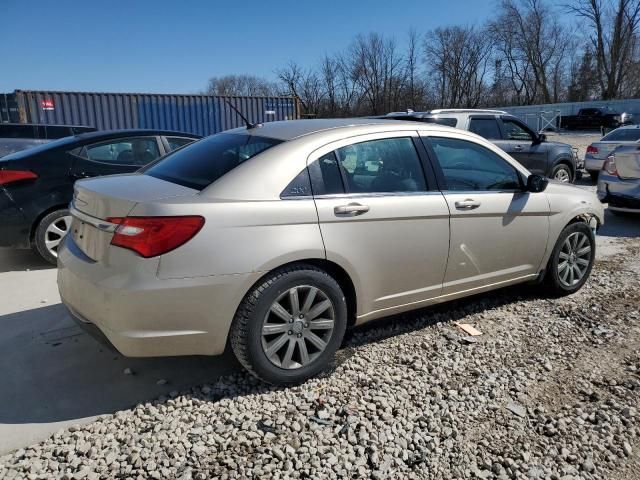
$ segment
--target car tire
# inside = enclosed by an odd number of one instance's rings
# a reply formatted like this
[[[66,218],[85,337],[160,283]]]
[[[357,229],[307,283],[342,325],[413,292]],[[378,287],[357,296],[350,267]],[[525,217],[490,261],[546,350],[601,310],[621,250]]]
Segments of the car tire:
[[[560,163],[553,168],[551,176],[552,179],[565,183],[572,183],[573,179],[572,169],[566,164]]]
[[[589,171],[589,176],[590,174],[591,179],[593,182],[597,182],[599,177],[599,171]]]
[[[240,363],[252,374],[267,383],[285,385],[298,384],[318,374],[328,366],[342,342],[347,324],[347,311],[346,300],[338,283],[324,271],[310,265],[298,264],[276,270],[265,277],[245,296],[236,313],[230,329],[230,342],[233,350]],[[328,331],[329,325],[333,325],[332,331]],[[298,315],[294,318],[297,309]]]
[[[545,283],[552,294],[559,296],[568,295],[576,292],[583,286],[590,274],[594,263],[596,248],[595,237],[590,227],[585,222],[576,222],[565,227],[559,236],[547,265],[545,277]]]
[[[48,262],[54,265],[57,265],[57,249],[60,243],[69,230],[71,223],[71,216],[68,209],[60,209],[50,213],[41,219],[35,230],[33,246],[35,252]]]

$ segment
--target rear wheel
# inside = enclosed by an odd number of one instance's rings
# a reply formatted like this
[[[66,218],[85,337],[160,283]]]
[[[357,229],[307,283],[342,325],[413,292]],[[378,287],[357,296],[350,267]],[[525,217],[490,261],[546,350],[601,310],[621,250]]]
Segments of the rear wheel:
[[[551,177],[555,180],[564,183],[570,183],[572,180],[572,173],[571,168],[567,165],[562,163],[553,168]]]
[[[315,375],[327,367],[341,343],[346,329],[347,311],[344,295],[337,282],[325,272],[308,265],[297,265],[274,271],[259,285],[249,292],[239,307],[231,327],[230,336],[231,346],[240,363],[251,373],[266,382],[276,384],[293,384],[301,382]]]
[[[58,249],[62,240],[67,234],[70,229],[71,223],[71,216],[68,209],[60,209],[48,214],[41,220],[36,229],[34,239],[34,250],[44,259],[55,266],[57,262]]]
[[[582,287],[588,278],[592,269],[595,257],[595,237],[590,227],[581,221],[569,225],[561,232],[548,263],[545,280],[552,292],[558,295],[566,295],[574,293]]]

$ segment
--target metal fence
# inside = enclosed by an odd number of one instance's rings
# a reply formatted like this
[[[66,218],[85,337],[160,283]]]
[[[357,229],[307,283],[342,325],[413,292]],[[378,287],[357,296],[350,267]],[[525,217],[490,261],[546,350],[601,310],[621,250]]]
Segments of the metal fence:
[[[4,99],[5,108],[0,107],[5,113],[1,120],[23,123],[68,125],[89,125],[101,130],[129,128],[147,128],[173,130],[203,135],[208,135],[243,125],[243,121],[227,102],[235,106],[249,121],[259,123],[300,118],[297,99],[290,97],[226,97],[198,95],[144,94],[82,92],[31,91],[17,90],[13,93],[0,95],[0,103]]]
[[[529,127],[538,131],[550,127],[556,128],[559,124],[559,116],[577,115],[578,111],[583,108],[604,108],[621,113],[625,112],[632,113],[636,119],[640,119],[640,99],[624,99],[624,100],[592,101],[521,106],[496,107],[520,118],[527,123]]]

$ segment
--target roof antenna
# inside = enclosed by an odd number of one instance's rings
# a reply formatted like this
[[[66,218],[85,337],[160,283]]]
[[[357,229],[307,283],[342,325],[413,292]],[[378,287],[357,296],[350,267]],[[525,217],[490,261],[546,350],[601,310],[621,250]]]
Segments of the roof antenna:
[[[238,114],[245,123],[247,129],[251,129],[256,128],[262,126],[262,124],[256,123],[255,124],[250,122],[239,110],[226,99],[225,100],[225,101],[229,106],[231,108]]]

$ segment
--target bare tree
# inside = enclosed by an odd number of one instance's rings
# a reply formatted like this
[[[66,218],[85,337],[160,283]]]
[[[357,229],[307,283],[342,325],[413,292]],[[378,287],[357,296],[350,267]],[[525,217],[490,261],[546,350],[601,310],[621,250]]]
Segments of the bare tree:
[[[290,62],[287,67],[278,71],[278,77],[286,86],[291,95],[298,97],[298,98],[307,115],[318,115],[322,103],[324,99],[325,93],[319,75],[314,71],[310,69],[306,70],[301,67],[295,62]]]
[[[572,40],[565,26],[558,21],[555,10],[543,0],[501,0],[496,20],[490,23],[488,28],[495,43],[495,48],[499,59],[503,61],[506,73],[512,84],[516,103],[529,104],[537,101],[545,103],[557,102],[564,95],[569,54]]]
[[[572,12],[588,21],[591,29],[590,39],[593,45],[602,99],[609,99],[618,98],[622,92],[622,87],[633,69],[633,58],[636,48],[638,27],[640,20],[640,0],[576,0],[568,5],[568,9]]]
[[[275,85],[267,80],[253,75],[241,74],[239,75],[227,75],[219,77],[213,77],[209,79],[207,93],[212,95],[229,96],[270,96],[275,94]]]
[[[474,27],[468,27],[452,26],[454,27],[438,28],[428,33],[424,43],[424,47],[428,69],[437,84],[438,94],[441,105],[452,108],[461,107],[478,107],[482,102],[486,87],[485,78],[487,74],[491,50],[491,45],[485,34]]]

